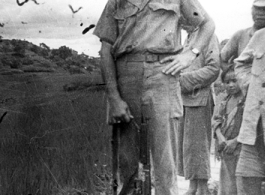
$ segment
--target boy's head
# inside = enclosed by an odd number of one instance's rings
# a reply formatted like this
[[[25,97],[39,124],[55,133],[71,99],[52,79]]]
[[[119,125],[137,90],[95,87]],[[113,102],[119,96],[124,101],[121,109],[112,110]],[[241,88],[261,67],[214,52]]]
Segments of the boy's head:
[[[235,75],[234,69],[234,65],[230,65],[228,68],[223,71],[221,75],[221,79],[224,85],[226,90],[229,95],[235,95],[239,93],[240,93],[240,88]]]

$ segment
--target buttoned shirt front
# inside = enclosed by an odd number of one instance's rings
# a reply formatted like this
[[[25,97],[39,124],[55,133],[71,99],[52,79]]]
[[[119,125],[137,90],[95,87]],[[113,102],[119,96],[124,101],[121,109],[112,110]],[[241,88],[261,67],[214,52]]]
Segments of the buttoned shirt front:
[[[255,33],[247,46],[241,54],[237,59],[235,59],[236,64],[235,71],[237,78],[241,81],[245,82],[249,82],[249,84],[243,116],[243,119],[238,139],[239,142],[250,145],[254,145],[256,140],[257,134],[256,128],[260,117],[262,118],[263,128],[265,125],[265,72],[265,49],[264,45],[265,39],[265,29],[261,29]],[[243,81],[247,79],[249,81]]]
[[[181,22],[181,18],[183,18],[196,28],[203,22],[206,13],[198,2],[197,0],[121,0],[109,0],[99,20],[94,33],[97,36],[103,41],[105,41],[113,45],[113,49],[112,52],[114,57],[118,57],[125,53],[137,53],[172,54],[177,52],[182,49],[180,38],[181,30],[180,26]]]

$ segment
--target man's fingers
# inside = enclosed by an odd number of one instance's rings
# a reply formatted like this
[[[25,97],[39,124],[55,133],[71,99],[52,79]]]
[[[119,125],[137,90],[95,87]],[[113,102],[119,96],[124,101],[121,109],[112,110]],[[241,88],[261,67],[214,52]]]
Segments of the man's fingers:
[[[178,66],[175,70],[171,72],[171,75],[174,75],[180,73],[181,70],[183,70],[183,67],[182,66]]]
[[[172,62],[168,64],[162,71],[163,73],[167,74],[167,72],[176,64]]]
[[[176,69],[178,73],[179,69],[179,66],[181,66],[177,63],[172,63],[174,62],[170,63],[168,67],[165,69],[164,69],[163,73],[168,74],[172,74]]]
[[[160,63],[164,63],[172,61],[174,58],[173,56],[169,56],[164,58],[160,61]]]
[[[116,119],[112,117],[111,117],[109,121],[107,122],[111,125],[116,124]]]
[[[129,109],[127,109],[127,113],[130,119],[133,119],[134,118]]]
[[[131,119],[135,118],[131,115],[131,114],[129,109],[126,109],[126,113],[124,117],[125,121],[126,123],[127,121],[127,123],[131,121]]]
[[[113,117],[113,120],[115,124],[119,124],[119,123],[123,122],[122,119],[122,117]]]

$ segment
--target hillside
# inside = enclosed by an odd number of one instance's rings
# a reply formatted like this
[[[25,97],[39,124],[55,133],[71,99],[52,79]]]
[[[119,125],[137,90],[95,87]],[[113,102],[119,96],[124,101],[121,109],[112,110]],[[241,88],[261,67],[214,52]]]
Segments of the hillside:
[[[51,49],[44,43],[42,43],[38,46],[24,40],[14,40],[0,39],[0,74],[5,75],[9,74],[13,74],[27,72],[62,72],[66,71],[72,74],[82,74],[91,73],[94,71],[99,71],[99,58],[91,57],[84,54],[79,54],[74,50],[65,46],[61,46],[60,48],[56,49]]]
[[[111,149],[110,142],[111,132],[106,122],[106,102],[105,87],[98,67],[99,63],[98,59],[80,55],[68,48],[63,46],[56,50],[51,50],[43,45],[41,47],[25,41],[17,40],[3,40],[0,44],[0,133],[0,187],[0,195],[17,194],[52,195],[103,194],[108,192],[111,179]]]

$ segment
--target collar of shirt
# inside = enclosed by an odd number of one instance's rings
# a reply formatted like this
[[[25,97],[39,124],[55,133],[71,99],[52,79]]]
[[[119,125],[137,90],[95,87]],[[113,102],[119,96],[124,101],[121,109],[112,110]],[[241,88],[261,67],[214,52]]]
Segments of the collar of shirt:
[[[249,36],[252,37],[256,31],[256,30],[253,25],[252,28],[249,28]]]
[[[141,0],[143,1],[135,0],[126,0],[129,2],[139,8],[139,10],[142,10],[147,4],[150,0]]]

